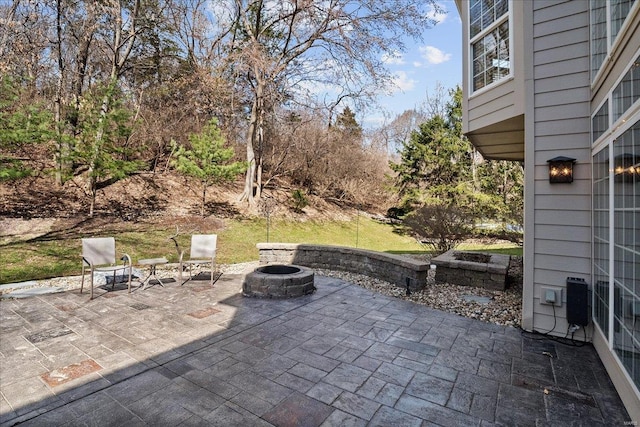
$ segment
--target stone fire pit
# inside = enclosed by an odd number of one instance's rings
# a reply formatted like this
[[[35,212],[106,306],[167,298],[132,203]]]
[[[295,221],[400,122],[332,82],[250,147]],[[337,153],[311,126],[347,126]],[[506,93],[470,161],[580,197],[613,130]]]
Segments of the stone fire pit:
[[[506,286],[506,280],[510,259],[509,255],[487,253],[469,252],[450,250],[430,260],[436,267],[435,281],[438,283],[450,283],[458,285],[464,285],[480,287],[492,290],[504,290]]]
[[[314,283],[314,275],[313,271],[304,267],[295,265],[280,265],[279,264],[262,266],[257,268],[252,272],[246,275],[243,285],[243,295],[248,297],[271,298],[277,299],[297,297],[313,293],[316,289]]]

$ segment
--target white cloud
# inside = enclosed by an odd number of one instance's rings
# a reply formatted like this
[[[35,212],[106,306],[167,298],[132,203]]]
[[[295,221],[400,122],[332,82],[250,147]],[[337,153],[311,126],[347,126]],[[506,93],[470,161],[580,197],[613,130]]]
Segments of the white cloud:
[[[435,21],[435,25],[443,23],[447,18],[448,14],[448,10],[445,4],[437,2],[438,10],[435,9],[433,5],[429,5],[429,10],[427,13],[427,18],[431,19],[431,20]]]
[[[422,63],[418,61],[414,61],[413,64],[413,65],[415,68],[419,68],[422,67],[423,64]]]
[[[419,48],[423,58],[430,64],[435,65],[445,62],[451,59],[451,53],[446,53],[439,49],[433,46],[424,46]]]
[[[393,79],[393,84],[396,89],[398,89],[393,92],[401,91],[402,92],[411,91],[415,86],[417,82],[416,80],[410,78],[405,71],[397,71]]]
[[[382,59],[383,63],[387,64],[388,65],[401,65],[405,64],[404,58],[402,54],[399,52],[394,52],[390,54],[383,54]]]

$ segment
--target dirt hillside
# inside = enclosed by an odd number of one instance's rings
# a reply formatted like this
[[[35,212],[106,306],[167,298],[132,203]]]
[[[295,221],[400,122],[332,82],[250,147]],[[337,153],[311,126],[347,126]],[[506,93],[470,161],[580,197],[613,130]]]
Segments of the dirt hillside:
[[[68,182],[62,187],[53,186],[51,177],[30,177],[17,182],[0,184],[0,236],[3,241],[55,234],[68,233],[75,236],[82,234],[94,234],[99,231],[144,229],[150,225],[183,226],[196,227],[203,230],[221,228],[225,218],[264,216],[264,203],[250,209],[246,203],[237,201],[242,190],[240,182],[223,186],[212,186],[207,189],[205,216],[200,216],[201,188],[198,182],[175,174],[149,174],[132,176],[100,190],[97,197],[94,217],[89,219],[89,198],[85,190],[85,183],[78,179]],[[290,206],[290,191],[280,188],[264,190],[271,215],[275,217],[286,217],[302,221],[313,219],[347,219],[356,212],[346,207],[329,203],[319,198],[309,197],[309,205],[301,212],[295,212]]]

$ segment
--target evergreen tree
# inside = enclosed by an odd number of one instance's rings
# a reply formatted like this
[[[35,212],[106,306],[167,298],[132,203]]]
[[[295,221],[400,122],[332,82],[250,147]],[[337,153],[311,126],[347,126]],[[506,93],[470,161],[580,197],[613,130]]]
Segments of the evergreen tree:
[[[19,179],[32,173],[31,169],[25,166],[22,158],[33,146],[43,144],[53,137],[51,114],[36,104],[24,106],[19,103],[20,94],[18,89],[9,78],[3,77],[0,81],[0,181]]]
[[[338,130],[342,132],[343,136],[352,139],[361,140],[363,132],[362,128],[356,119],[355,114],[351,109],[347,106],[340,115],[336,118],[335,126]]]
[[[133,129],[130,127],[131,113],[123,107],[114,84],[104,88],[99,88],[93,93],[88,93],[80,104],[79,117],[80,134],[76,138],[76,148],[72,156],[73,163],[87,170],[89,181],[88,188],[90,200],[89,216],[93,216],[97,194],[99,189],[124,178],[138,171],[142,163],[131,159],[131,154],[126,143]],[[110,109],[105,109],[105,104],[111,105]]]
[[[452,247],[462,238],[469,233],[474,222],[498,222],[503,224],[503,230],[509,224],[522,225],[522,208],[523,170],[518,162],[483,160],[462,133],[462,94],[459,87],[450,92],[450,99],[443,110],[443,114],[434,114],[419,127],[404,144],[400,152],[400,162],[389,164],[396,174],[395,185],[401,200],[400,212],[408,214],[405,224],[418,235],[437,243],[437,250],[443,250]],[[510,237],[508,232],[503,237]]]
[[[502,228],[506,228],[509,225],[517,225],[522,226],[523,220],[522,216],[524,205],[523,197],[524,183],[524,170],[519,162],[511,161],[485,161],[478,166],[478,179],[481,193],[486,196],[486,200],[482,207],[482,217],[494,220],[502,224]]]
[[[224,148],[225,140],[216,122],[213,118],[203,129],[200,133],[189,135],[190,149],[173,141],[172,142],[175,153],[174,165],[179,172],[197,178],[202,184],[202,201],[200,213],[205,216],[206,193],[207,187],[215,183],[233,179],[239,174],[245,171],[246,165],[242,162],[228,162],[234,155],[233,148]]]
[[[457,90],[451,92],[452,98],[446,105],[446,117],[436,114],[420,125],[417,131],[412,132],[410,139],[404,143],[400,152],[400,162],[390,163],[390,167],[396,174],[396,187],[401,198],[402,208],[409,210],[422,203],[464,198],[469,199],[473,194],[472,179],[473,150],[470,142],[461,135],[461,110],[460,97],[456,96]]]

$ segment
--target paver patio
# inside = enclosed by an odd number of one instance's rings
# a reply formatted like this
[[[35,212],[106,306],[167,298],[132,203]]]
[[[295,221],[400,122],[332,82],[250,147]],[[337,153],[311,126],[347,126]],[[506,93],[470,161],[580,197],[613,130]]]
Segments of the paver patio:
[[[0,302],[0,425],[38,426],[218,425],[223,426],[369,426],[622,425],[630,420],[592,346],[571,347],[522,333],[516,329],[477,321],[375,293],[334,278],[316,276],[317,293],[291,300],[262,300],[241,296],[242,275],[225,274],[210,288],[207,280],[190,282],[181,287],[175,282],[129,293],[124,290],[106,293],[89,302],[88,294],[74,291]]]

